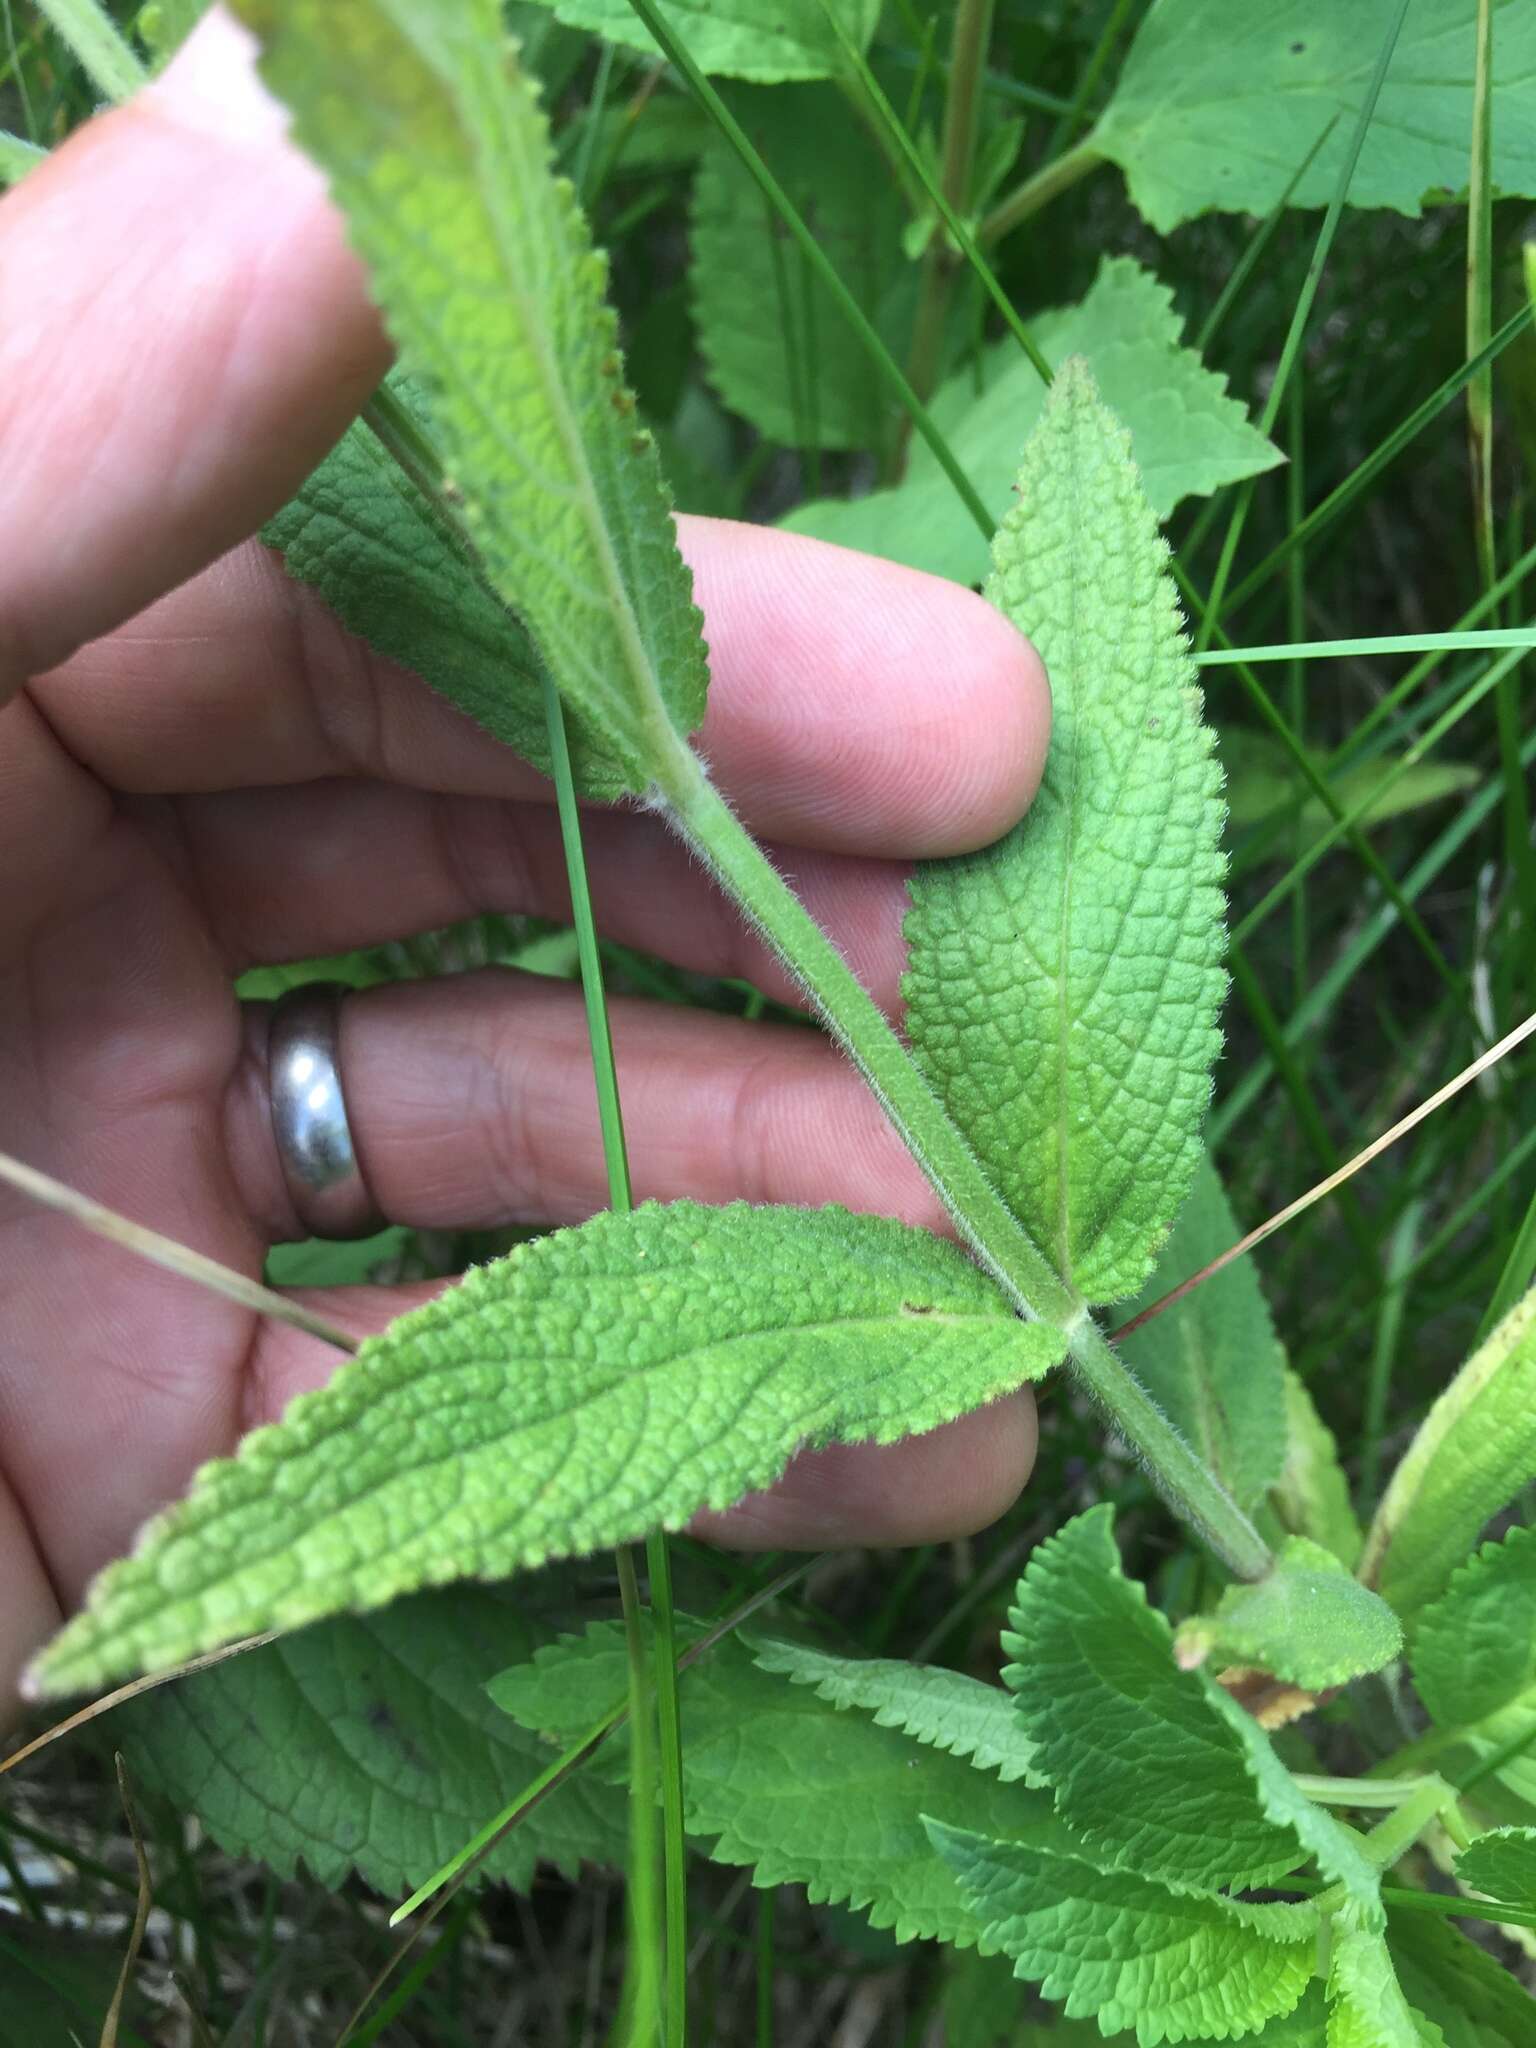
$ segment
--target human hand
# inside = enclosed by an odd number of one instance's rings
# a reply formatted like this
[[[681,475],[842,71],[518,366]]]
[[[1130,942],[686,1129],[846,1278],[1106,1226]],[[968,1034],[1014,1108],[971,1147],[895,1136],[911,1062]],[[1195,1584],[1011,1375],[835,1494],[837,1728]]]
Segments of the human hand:
[[[246,966],[350,950],[488,911],[567,912],[559,831],[542,781],[411,677],[369,654],[248,537],[323,455],[384,372],[387,345],[316,174],[283,139],[281,117],[253,81],[244,34],[214,15],[159,84],[82,132],[0,206],[0,431],[8,458],[0,514],[0,1092],[8,1151],[228,1265],[256,1276],[269,1244],[301,1235],[271,1138],[263,1008],[235,1002],[233,980]],[[1013,823],[1034,793],[1050,716],[1039,662],[997,613],[955,586],[802,539],[717,522],[682,520],[715,671],[702,748],[747,822],[785,851],[796,887],[888,1010],[898,1010],[905,861],[986,844]],[[334,1364],[322,1345],[137,1262],[6,1192],[0,1216],[0,1720],[22,1662],[148,1514]],[[492,973],[358,993],[343,1011],[342,1080],[365,1174],[385,1215],[424,1228],[576,1222],[602,1204],[605,1181],[579,992],[530,977]],[[840,1203],[943,1229],[938,1204],[854,1071],[817,1035],[628,1000],[612,1011],[637,1198]],[[922,1439],[803,1455],[773,1492],[697,1524],[712,1537],[753,1547],[912,1542],[979,1528],[1012,1501],[1034,1457],[1034,1411],[1028,1391]],[[655,820],[616,811],[589,818],[588,855],[599,919],[614,937],[704,973],[740,975],[789,998],[776,966]],[[426,1290],[356,1288],[311,1298],[330,1320],[358,1333],[377,1329]]]

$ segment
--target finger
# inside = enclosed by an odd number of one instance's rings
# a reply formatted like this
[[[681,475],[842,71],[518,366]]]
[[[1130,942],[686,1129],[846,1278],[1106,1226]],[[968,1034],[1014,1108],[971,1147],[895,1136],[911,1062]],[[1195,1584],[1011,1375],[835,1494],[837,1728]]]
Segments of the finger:
[[[1028,1387],[941,1428],[888,1446],[834,1445],[798,1454],[776,1486],[722,1510],[703,1510],[690,1522],[691,1533],[726,1547],[749,1551],[835,1548],[853,1545],[895,1546],[955,1539],[974,1533],[1004,1514],[1024,1488],[1034,1464],[1038,1438],[1036,1403]],[[334,1356],[290,1330],[267,1324],[254,1354],[255,1391],[247,1425],[276,1420],[289,1399],[324,1384],[335,1368]],[[437,1290],[419,1287],[310,1290],[302,1298],[358,1336],[372,1333]]]
[[[1021,816],[1036,788],[1049,731],[1049,694],[1034,650],[992,606],[954,583],[807,538],[723,521],[684,519],[679,527],[705,616],[714,682],[700,745],[722,786],[757,831],[813,847],[920,857],[988,844]],[[548,785],[404,671],[373,655],[264,552],[244,549],[33,687],[70,751],[112,787],[137,792],[207,791],[355,775],[461,794],[544,795]]]
[[[495,972],[377,988],[348,997],[342,1010],[341,1079],[358,1152],[378,1206],[393,1220],[428,1228],[579,1222],[605,1203],[607,1182],[580,990],[537,977]],[[937,1230],[948,1228],[942,1207],[857,1073],[826,1039],[812,1031],[625,999],[609,1006],[636,1199],[842,1205]],[[246,1051],[226,1107],[226,1149],[243,1203],[272,1240],[304,1235],[287,1199],[272,1136],[265,1047],[267,1010],[248,1011]]]
[[[249,966],[344,952],[489,913],[529,913],[564,921],[570,914],[569,886],[558,820],[549,806],[430,797],[369,782],[238,793],[188,804],[144,823],[157,827],[166,858],[183,866],[185,886],[204,909],[232,973]],[[777,999],[798,1003],[796,984],[680,841],[654,817],[596,812],[583,822],[583,845],[596,916],[608,936],[697,972],[746,978]],[[836,938],[854,970],[888,1010],[899,1000],[906,868],[892,862],[770,848],[808,909]]]
[[[218,13],[202,25],[164,76],[125,106],[90,122],[0,205],[0,440],[6,448],[6,489],[0,501],[0,698],[222,553],[281,504],[344,428],[386,368],[387,352],[359,262],[350,254],[318,173],[284,138],[284,115],[256,82],[247,34]]]

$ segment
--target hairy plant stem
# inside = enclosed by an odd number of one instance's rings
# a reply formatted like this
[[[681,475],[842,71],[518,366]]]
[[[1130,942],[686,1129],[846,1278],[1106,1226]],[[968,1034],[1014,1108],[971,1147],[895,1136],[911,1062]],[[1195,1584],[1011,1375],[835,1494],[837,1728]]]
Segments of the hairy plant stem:
[[[116,102],[127,98],[143,80],[144,69],[136,54],[98,0],[39,0],[39,8],[69,45],[93,83],[107,99]]]
[[[1176,1513],[1192,1525],[1239,1578],[1263,1578],[1274,1559],[1254,1526],[1114,1352],[1083,1304],[1061,1279],[993,1187],[979,1163],[867,990],[718,793],[686,741],[675,737],[659,762],[657,788],[675,823],[808,994],[867,1082],[952,1216],[962,1236],[1020,1315],[1049,1323],[1064,1332],[1075,1369]]]
[[[982,219],[977,234],[978,241],[984,249],[1003,238],[1106,160],[1100,151],[1094,147],[1090,136],[1023,180]]]
[[[948,207],[962,217],[968,207],[978,125],[981,80],[991,36],[994,0],[959,0],[954,26],[944,120],[939,188]],[[908,379],[920,399],[928,400],[941,374],[947,313],[961,257],[937,225],[924,255],[920,291],[908,364]],[[910,433],[910,418],[903,424],[902,447]]]

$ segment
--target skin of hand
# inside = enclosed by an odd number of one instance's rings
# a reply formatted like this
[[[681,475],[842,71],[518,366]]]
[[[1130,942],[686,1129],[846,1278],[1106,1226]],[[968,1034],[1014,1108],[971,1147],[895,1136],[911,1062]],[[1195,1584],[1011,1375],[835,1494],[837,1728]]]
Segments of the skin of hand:
[[[273,1148],[264,1082],[265,1012],[231,993],[243,968],[357,948],[488,911],[567,914],[561,845],[547,785],[418,682],[351,639],[251,538],[342,432],[387,367],[388,346],[335,212],[257,81],[245,32],[214,13],[159,82],[78,133],[0,205],[0,862],[0,1088],[6,1149],[154,1228],[255,1276],[271,1243],[300,1235]],[[1049,727],[1049,691],[1034,651],[976,595],[915,572],[770,530],[685,518],[679,529],[705,615],[715,683],[701,744],[717,778],[885,1007],[898,1012],[906,864],[987,844],[1017,821],[1036,789]],[[335,1353],[153,1268],[0,1190],[0,1723],[26,1658],[195,1468],[329,1375]],[[354,995],[344,1009],[342,1071],[362,1163],[388,1217],[425,1228],[577,1222],[602,1205],[605,1181],[580,999],[572,986],[493,972]],[[819,1034],[622,1000],[612,1018],[638,1198],[842,1204],[944,1230],[938,1204],[855,1073]],[[898,1544],[961,1535],[992,1521],[1017,1496],[1035,1455],[1035,1413],[1029,1392],[898,1446],[804,1453],[776,1489],[695,1526],[744,1547]],[[589,817],[588,854],[599,917],[613,937],[704,973],[743,976],[791,1000],[784,976],[656,820],[616,811]],[[313,1297],[329,1319],[361,1335],[429,1291],[372,1287]]]

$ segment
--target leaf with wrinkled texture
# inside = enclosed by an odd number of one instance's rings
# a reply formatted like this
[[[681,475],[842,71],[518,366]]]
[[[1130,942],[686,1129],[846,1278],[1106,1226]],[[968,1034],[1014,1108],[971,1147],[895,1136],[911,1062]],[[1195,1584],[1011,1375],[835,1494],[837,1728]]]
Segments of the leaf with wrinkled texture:
[[[768,437],[801,448],[878,449],[890,438],[892,397],[835,301],[816,278],[726,137],[716,134],[702,156],[693,194],[690,281],[699,343],[711,382],[726,404]],[[900,247],[905,209],[885,161],[835,86],[809,85],[732,93],[731,109],[813,233],[845,286],[897,354],[907,347],[915,301],[915,271]]]
[[[1536,1292],[1533,1288],[1490,1334],[1431,1408],[1395,1472],[1369,1532],[1360,1574],[1389,1600],[1412,1634],[1420,1611],[1439,1596],[1487,1523],[1536,1473]]]
[[[1487,1544],[1453,1574],[1445,1593],[1419,1615],[1412,1644],[1412,1670],[1417,1689],[1436,1726],[1458,1737],[1453,1768],[1458,1774],[1514,1744],[1536,1736],[1536,1530],[1515,1527],[1498,1543]],[[1536,1739],[1477,1787],[1478,1804],[1499,1809],[1503,1818],[1536,1820]]]
[[[1208,1659],[1251,1667],[1309,1691],[1320,1691],[1386,1666],[1402,1649],[1402,1630],[1395,1615],[1382,1599],[1360,1584],[1332,1552],[1306,1538],[1293,1536],[1281,1543],[1271,1570],[1260,1582],[1230,1585],[1211,1614],[1192,1618],[1181,1625],[1175,1637],[1181,1660],[1193,1664]]]
[[[541,663],[521,623],[487,588],[476,566],[455,542],[433,506],[365,424],[356,422],[296,494],[264,527],[262,538],[282,555],[287,573],[315,588],[342,623],[380,653],[410,669],[499,740],[547,773],[549,758]],[[566,721],[577,788],[593,797],[616,796],[626,788],[626,778],[584,716],[574,710]],[[419,416],[422,405],[405,380],[395,375],[391,388]]]
[[[1270,1494],[1270,1504],[1287,1533],[1306,1536],[1332,1552],[1347,1568],[1354,1569],[1364,1538],[1352,1506],[1347,1479],[1340,1463],[1335,1439],[1320,1416],[1305,1383],[1288,1367],[1283,1375],[1286,1415],[1286,1448],[1283,1466]]]
[[[1446,2048],[1527,2048],[1536,2038],[1536,2000],[1484,1949],[1437,1916],[1411,1911],[1392,1914],[1389,1941],[1400,1985],[1416,2011],[1439,2028]]]
[[[762,82],[823,78],[841,69],[841,45],[828,11],[861,49],[868,44],[879,12],[878,0],[774,0],[771,6],[760,0],[661,0],[661,11],[697,65],[706,73]],[[628,0],[542,0],[561,21],[654,56],[661,53]]]
[[[1039,1773],[1055,1787],[1058,1811],[1093,1857],[1193,1885],[1255,1885],[1275,1881],[1301,1860],[1294,1832],[1264,1815],[1240,1741],[1206,1700],[1199,1677],[1174,1666],[1170,1625],[1121,1569],[1108,1505],[1081,1515],[1036,1549],[1019,1583],[1002,1647],[1013,1661],[1003,1671]]]
[[[1063,368],[1024,455],[1019,502],[998,533],[989,598],[1034,639],[1051,678],[1055,720],[1041,788],[1025,820],[988,850],[920,867],[911,885],[906,1023],[916,1058],[1014,1210],[1065,1280],[1091,1302],[1132,1292],[1148,1275],[1197,1167],[1223,991],[1220,780],[1160,538],[1119,425],[1099,399],[1089,369],[1075,360]]]
[[[1263,7],[1236,10],[1229,0],[1164,0],[1147,14],[1126,57],[1114,94],[1087,143],[1123,166],[1135,204],[1160,232],[1207,211],[1267,213],[1277,205],[1309,153],[1334,123],[1291,196],[1293,206],[1321,207],[1332,198],[1358,113],[1396,11],[1394,0],[1271,0]],[[1428,196],[1465,189],[1472,118],[1476,0],[1435,0],[1409,9],[1349,186],[1349,203],[1417,215]],[[1522,0],[1493,0],[1493,182],[1503,193],[1536,195],[1536,12]]]
[[[460,1576],[495,1578],[553,1559],[625,1542],[772,1483],[801,1444],[894,1439],[928,1429],[1042,1374],[1061,1353],[1057,1333],[1013,1318],[998,1292],[958,1251],[918,1229],[844,1212],[681,1204],[606,1215],[518,1248],[365,1342],[325,1389],[294,1401],[282,1422],[247,1436],[236,1455],[202,1467],[187,1498],[148,1526],[134,1553],[97,1577],[85,1608],[42,1655],[35,1676],[48,1692],[98,1685],[128,1670],[164,1668],[235,1637],[295,1626]]]
[[[1455,1874],[1459,1882],[1498,1901],[1536,1908],[1536,1828],[1520,1827],[1492,1830],[1476,1838],[1457,1860]]]
[[[703,645],[650,437],[639,431],[615,343],[616,318],[604,302],[605,262],[595,251],[570,186],[553,176],[547,122],[505,36],[497,0],[461,0],[452,8],[424,9],[408,0],[236,0],[236,10],[263,40],[262,75],[293,110],[297,139],[327,173],[390,329],[420,383],[449,472],[443,495],[459,508],[490,586],[523,617],[564,698],[601,734],[632,788],[647,787],[655,761],[701,721],[707,675]]]
[[[421,1594],[364,1617],[340,1616],[182,1680],[118,1711],[112,1722],[136,1782],[156,1787],[233,1856],[255,1856],[286,1877],[303,1865],[323,1886],[338,1887],[353,1869],[383,1893],[406,1892],[430,1875],[544,1767],[548,1754],[487,1700],[484,1684],[514,1654],[529,1655],[553,1633],[544,1611],[559,1594],[527,1576],[509,1593],[465,1585]],[[475,1879],[527,1886],[539,1861],[553,1862],[573,1877],[582,1861],[623,1864],[627,1837],[624,1802],[612,1787],[584,1772],[541,1801],[476,1870]]]
[[[1068,2018],[1095,2015],[1105,2033],[1131,2026],[1143,2048],[1159,2048],[1159,2044],[1225,2039],[1254,2032],[1268,2019],[1288,2013],[1299,2003],[1311,1975],[1318,1915],[1311,1905],[1251,1905],[1209,1892],[1175,1887],[1126,1870],[1103,1871],[1088,1862],[934,1823],[929,1828],[936,1847],[955,1871],[973,1912],[985,1927],[985,1940],[1013,1958],[1017,1975],[1038,1983],[1045,1997],[1063,2001]]]
[[[1227,393],[1226,380],[1181,341],[1183,325],[1169,288],[1128,257],[1109,257],[1082,302],[1029,316],[1030,333],[1053,370],[1079,354],[1087,360],[1105,402],[1127,428],[1148,498],[1158,518],[1166,518],[1183,499],[1265,471],[1282,460],[1279,450],[1249,421],[1244,406]],[[968,583],[981,583],[988,571],[988,545],[926,444],[916,442],[901,484],[854,499],[827,498],[797,508],[780,523],[790,528]],[[1041,417],[1047,393],[1034,369],[1010,337],[982,352],[978,371],[968,364],[939,388],[929,409],[968,478],[999,523],[1012,505],[1018,451]]]
[[[1399,1984],[1388,1947],[1380,1933],[1336,1925],[1333,1935],[1328,1987],[1327,2048],[1445,2048],[1438,2028],[1414,2016]]]
[[[764,1669],[814,1689],[820,1697],[840,1709],[859,1709],[873,1714],[878,1726],[898,1728],[919,1741],[972,1760],[978,1768],[995,1771],[1004,1783],[1019,1781],[1038,1787],[1048,1782],[1035,1770],[1033,1745],[1026,1737],[1008,1693],[954,1671],[895,1660],[836,1656],[802,1644],[755,1635],[748,1639],[756,1661]]]
[[[1280,1474],[1286,1445],[1285,1360],[1252,1260],[1244,1258],[1221,1269],[1126,1340],[1121,1349],[1127,1363],[1241,1506],[1250,1509]],[[1213,1163],[1203,1157],[1158,1266],[1125,1313],[1126,1320],[1226,1252],[1242,1234]]]
[[[1069,1846],[1045,1795],[1011,1784],[860,1714],[838,1713],[809,1691],[761,1669],[744,1646],[729,1639],[680,1675],[685,1816],[689,1833],[705,1840],[715,1861],[750,1868],[756,1885],[802,1884],[812,1901],[851,1905],[902,1940],[923,1936],[971,1946],[979,1932],[951,1870],[930,1848],[921,1816],[932,1813],[956,1824]],[[496,1702],[523,1724],[564,1742],[583,1732],[626,1691],[626,1657],[621,1628],[606,1622],[537,1653],[532,1662],[501,1674],[490,1687]],[[599,1752],[595,1768],[615,1777],[626,1768],[621,1746],[610,1744]]]

